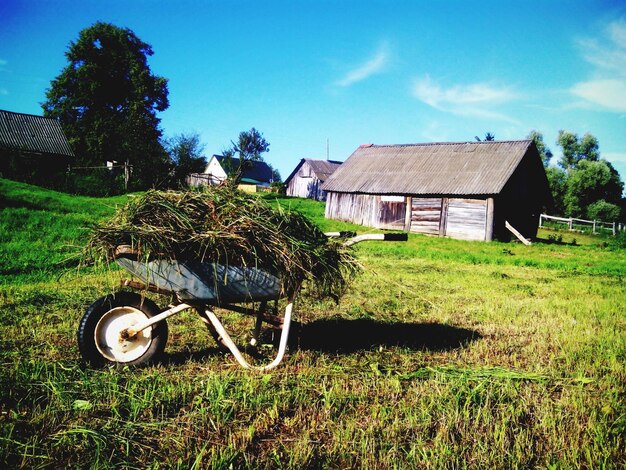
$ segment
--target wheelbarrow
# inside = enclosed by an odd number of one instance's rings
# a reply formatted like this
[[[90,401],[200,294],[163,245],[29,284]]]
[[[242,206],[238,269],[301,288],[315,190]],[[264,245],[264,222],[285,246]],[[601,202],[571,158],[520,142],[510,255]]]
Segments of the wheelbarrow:
[[[170,296],[174,301],[164,310],[158,308],[156,304],[139,293],[123,291],[100,298],[87,308],[79,324],[78,333],[78,346],[83,359],[94,366],[113,364],[135,365],[150,362],[164,351],[168,335],[167,318],[188,309],[195,309],[222,350],[230,351],[240,365],[245,368],[263,370],[274,368],[282,361],[286,350],[296,292],[286,295],[287,303],[283,315],[278,315],[278,302],[281,298],[281,286],[279,278],[260,269],[249,267],[229,266],[208,262],[164,260],[143,261],[130,246],[119,246],[115,254],[116,263],[140,280],[125,280],[121,283],[125,287],[142,291],[146,290]],[[255,316],[256,320],[250,345],[257,346],[264,322],[281,330],[277,353],[273,361],[265,366],[256,366],[249,363],[226,330],[214,311],[215,307]],[[407,241],[407,233],[371,234],[357,236],[352,232],[329,232],[326,236],[346,238],[344,245],[351,245],[368,240]],[[274,302],[270,312],[269,302]]]

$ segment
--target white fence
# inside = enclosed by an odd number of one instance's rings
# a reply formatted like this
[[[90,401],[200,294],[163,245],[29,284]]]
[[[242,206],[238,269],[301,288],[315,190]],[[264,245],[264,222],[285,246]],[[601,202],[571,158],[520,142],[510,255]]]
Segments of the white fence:
[[[569,230],[578,230],[581,228],[575,226],[582,226],[582,228],[592,228],[592,233],[597,233],[601,230],[610,231],[614,236],[619,231],[626,230],[626,225],[621,223],[611,222],[613,223],[593,220],[594,221],[574,218],[566,218],[551,216],[545,214],[541,214],[540,217],[539,227],[542,227],[545,220],[553,221],[557,223],[567,224]]]

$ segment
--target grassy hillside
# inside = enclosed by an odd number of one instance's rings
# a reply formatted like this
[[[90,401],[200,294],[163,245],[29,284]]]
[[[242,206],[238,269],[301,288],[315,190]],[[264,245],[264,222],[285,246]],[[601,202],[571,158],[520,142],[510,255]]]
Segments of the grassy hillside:
[[[322,468],[456,468],[460,467],[623,468],[626,464],[624,437],[626,433],[626,316],[626,252],[596,238],[577,238],[577,245],[548,243],[549,231],[541,235],[547,242],[531,245],[469,242],[412,235],[407,243],[370,243],[356,246],[364,271],[338,305],[299,297],[295,309],[297,321],[286,360],[280,368],[264,375],[240,370],[231,357],[220,353],[197,317],[189,311],[169,320],[170,337],[163,363],[149,367],[94,370],[81,365],[75,339],[77,324],[87,304],[116,289],[122,272],[86,270],[78,274],[63,261],[81,241],[83,227],[110,213],[123,199],[76,198],[0,180],[1,202],[0,367],[0,462],[3,468],[53,466],[167,468]],[[282,198],[274,203],[299,209],[320,222],[324,230],[347,229],[351,226],[323,220],[323,204]],[[241,315],[219,312],[242,344],[253,324]],[[163,307],[170,299],[153,297]]]
[[[59,274],[58,268],[76,266],[87,228],[102,218],[113,213],[115,206],[126,201],[126,196],[102,199],[67,195],[50,190],[8,180],[0,179],[0,282],[5,279],[12,279],[16,276],[31,279],[42,279]]]

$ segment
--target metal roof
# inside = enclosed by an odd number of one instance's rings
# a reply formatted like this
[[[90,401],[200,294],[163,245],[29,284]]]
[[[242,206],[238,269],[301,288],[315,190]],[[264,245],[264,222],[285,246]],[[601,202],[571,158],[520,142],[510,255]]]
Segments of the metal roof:
[[[250,165],[244,169],[241,180],[247,182],[271,183],[273,176],[272,170],[270,167],[265,161],[249,161]],[[234,168],[238,167],[240,163],[239,158],[232,157],[232,163]],[[226,157],[219,155],[213,155],[222,165],[222,162]]]
[[[74,157],[74,154],[57,120],[45,117],[0,110],[0,148],[36,153],[61,155]]]
[[[496,141],[449,143],[434,143],[399,145],[362,145],[328,178],[322,187],[324,191],[355,193],[412,195],[480,195],[499,194],[521,161],[533,144],[531,139],[519,141]]]
[[[285,184],[288,184],[290,180],[294,177],[300,168],[306,163],[308,164],[318,180],[324,182],[343,162],[328,160],[322,160],[303,158],[285,181]]]
[[[312,170],[320,181],[324,182],[329,176],[333,174],[336,169],[343,163],[341,162],[325,160],[304,159],[310,165]]]

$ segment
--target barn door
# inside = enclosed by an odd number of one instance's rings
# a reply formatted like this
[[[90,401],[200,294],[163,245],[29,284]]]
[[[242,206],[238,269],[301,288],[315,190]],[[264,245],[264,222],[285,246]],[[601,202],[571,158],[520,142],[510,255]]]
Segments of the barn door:
[[[405,226],[406,210],[406,198],[403,196],[381,196],[380,199],[379,224],[379,228],[394,229],[403,230]]]
[[[424,233],[438,235],[440,231],[441,218],[443,198],[419,198],[413,197],[411,200],[411,217],[410,232]]]
[[[447,217],[445,228],[445,235],[453,238],[469,240],[486,240],[487,201],[474,199],[455,199],[451,198],[448,200]]]

